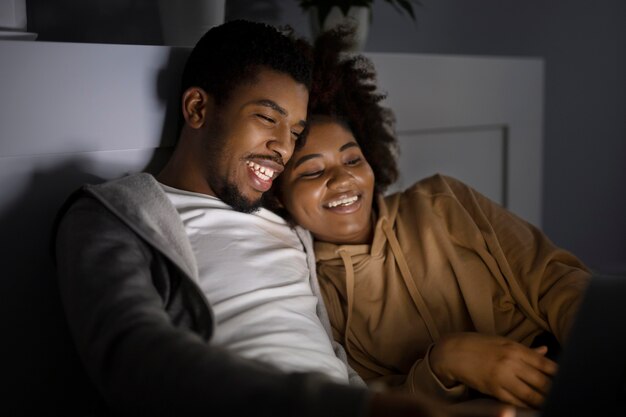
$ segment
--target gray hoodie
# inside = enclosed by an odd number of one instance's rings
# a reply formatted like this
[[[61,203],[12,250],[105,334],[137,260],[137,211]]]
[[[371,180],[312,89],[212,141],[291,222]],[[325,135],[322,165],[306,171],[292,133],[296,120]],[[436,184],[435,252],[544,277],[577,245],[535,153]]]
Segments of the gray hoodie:
[[[197,269],[195,259],[180,217],[155,179],[150,174],[137,174],[95,186],[86,186],[71,196],[66,205],[56,234],[56,254],[60,291],[71,332],[85,368],[109,407],[116,413],[135,415],[192,415],[231,416],[252,414],[258,416],[357,416],[365,414],[368,395],[361,380],[351,369],[351,386],[335,384],[321,374],[284,373],[266,364],[242,358],[209,344],[214,324],[211,306],[197,285]],[[313,292],[320,298],[318,313],[327,333],[331,337],[327,314],[320,296],[310,235],[300,228],[298,232],[307,251]],[[334,344],[337,355],[345,362],[345,353],[339,345]]]

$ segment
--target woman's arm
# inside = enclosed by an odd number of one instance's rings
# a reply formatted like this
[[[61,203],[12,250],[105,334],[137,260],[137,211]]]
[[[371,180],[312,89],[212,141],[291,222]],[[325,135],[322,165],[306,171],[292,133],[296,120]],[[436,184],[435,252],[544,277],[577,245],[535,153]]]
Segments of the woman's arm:
[[[443,177],[462,206],[463,206],[482,234],[490,254],[496,261],[511,294],[517,304],[527,317],[555,335],[560,343],[564,342],[585,288],[591,276],[585,265],[571,253],[557,246],[540,230],[456,179]]]
[[[512,340],[497,336],[474,333],[456,333],[445,336],[432,348],[430,358],[433,371],[445,385],[463,383],[481,392],[492,396],[507,403],[522,407],[538,408],[542,405],[551,385],[551,380],[557,369],[557,364],[546,358],[547,347],[532,349]]]

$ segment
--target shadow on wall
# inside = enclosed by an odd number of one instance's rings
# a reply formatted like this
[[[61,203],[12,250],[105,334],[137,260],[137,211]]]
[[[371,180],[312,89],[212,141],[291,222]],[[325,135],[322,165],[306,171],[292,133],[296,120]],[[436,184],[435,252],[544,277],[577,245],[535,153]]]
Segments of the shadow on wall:
[[[7,156],[0,172],[0,179],[16,193],[0,196],[0,247],[2,251],[2,278],[0,282],[0,313],[3,335],[0,367],[5,388],[0,414],[14,416],[48,415],[81,416],[97,415],[103,408],[100,397],[84,371],[66,322],[58,288],[52,253],[53,224],[58,212],[66,198],[83,184],[95,184],[133,172],[145,171],[156,173],[168,158],[174,138],[178,135],[179,101],[179,80],[188,49],[171,49],[168,59],[154,74],[154,98],[146,98],[146,106],[154,105],[150,100],[165,103],[166,108],[159,136],[154,138],[154,148],[106,151],[96,146],[99,150],[85,151],[83,145],[78,153],[53,153],[37,155]],[[70,120],[58,120],[53,125],[41,120],[44,126],[59,126],[50,129],[49,136],[66,136],[64,126],[69,126]],[[124,136],[125,126],[111,120],[120,136]],[[19,126],[5,126],[6,132],[19,131]],[[86,108],[81,115],[89,118],[93,109]],[[33,137],[32,141],[37,144],[41,137]],[[59,97],[59,102],[64,102],[65,97]]]
[[[68,331],[57,287],[55,271],[50,250],[51,229],[56,212],[69,192],[83,183],[96,183],[102,180],[87,173],[80,163],[69,160],[51,170],[34,172],[31,181],[21,194],[0,216],[0,245],[3,249],[3,278],[0,282],[2,298],[0,313],[3,323],[3,337],[2,372],[5,390],[9,386],[8,395],[4,395],[2,410],[10,410],[8,415],[90,415],[98,403],[97,396],[82,368]]]
[[[165,104],[165,115],[163,119],[159,144],[151,161],[143,170],[154,174],[158,172],[165,162],[158,154],[165,149],[171,149],[175,144],[180,132],[183,122],[181,107],[182,94],[180,86],[185,63],[190,53],[191,49],[187,48],[171,48],[169,54],[167,61],[163,67],[157,72],[155,82],[156,99],[160,102]]]

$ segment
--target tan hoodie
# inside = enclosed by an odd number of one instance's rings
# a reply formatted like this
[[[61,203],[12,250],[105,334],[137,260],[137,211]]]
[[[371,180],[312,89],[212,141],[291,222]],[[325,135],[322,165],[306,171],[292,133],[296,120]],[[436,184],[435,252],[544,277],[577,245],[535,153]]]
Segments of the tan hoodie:
[[[380,382],[412,392],[418,389],[452,400],[463,398],[467,390],[462,384],[448,389],[440,383],[429,367],[428,350],[443,334],[471,331],[507,337],[527,345],[540,333],[548,331],[563,341],[590,275],[585,266],[567,251],[558,248],[539,230],[457,180],[437,175],[418,182],[404,192],[378,199],[378,216],[371,245],[338,245],[322,242],[315,243],[319,281],[330,316],[334,338],[346,347],[350,363],[368,383]]]

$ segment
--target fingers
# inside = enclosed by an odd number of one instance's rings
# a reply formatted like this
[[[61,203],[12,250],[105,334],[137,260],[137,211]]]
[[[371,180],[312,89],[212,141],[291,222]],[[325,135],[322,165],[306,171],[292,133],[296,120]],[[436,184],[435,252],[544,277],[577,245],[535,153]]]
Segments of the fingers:
[[[452,343],[450,349],[442,349],[438,353],[434,348],[431,354],[439,353],[443,358],[439,362],[448,364],[445,368],[454,379],[482,392],[519,407],[532,408],[537,408],[541,406],[550,388],[552,376],[556,374],[557,364],[551,360],[546,358],[547,347],[543,346],[532,349],[521,344],[501,337],[471,333],[455,335],[449,339]],[[448,356],[454,360],[452,363]]]
[[[547,395],[551,387],[552,379],[544,373],[533,368],[528,368],[518,373],[517,377],[523,382],[545,396]]]
[[[512,385],[511,387],[507,387],[508,393],[516,399],[515,405],[530,408],[540,408],[545,400],[545,394],[537,390],[523,380],[518,378]]]
[[[529,406],[515,395],[509,391],[505,389],[501,389],[494,393],[494,397],[501,401],[518,407],[525,408],[529,408]]]
[[[495,375],[497,384],[493,385],[496,397],[503,401],[522,407],[538,408],[542,405],[550,389],[552,380],[551,376],[556,372],[557,364],[541,355],[546,352],[546,348],[535,350],[519,345],[509,350],[506,360],[501,361],[499,368]]]
[[[547,351],[546,347],[542,346],[542,347],[534,349],[529,349],[529,354],[522,356],[522,360],[531,366],[539,370],[545,374],[549,376],[554,376],[558,369],[558,365],[553,361],[549,359],[544,356]],[[537,350],[543,348],[545,349],[545,353],[539,353],[542,352]]]

